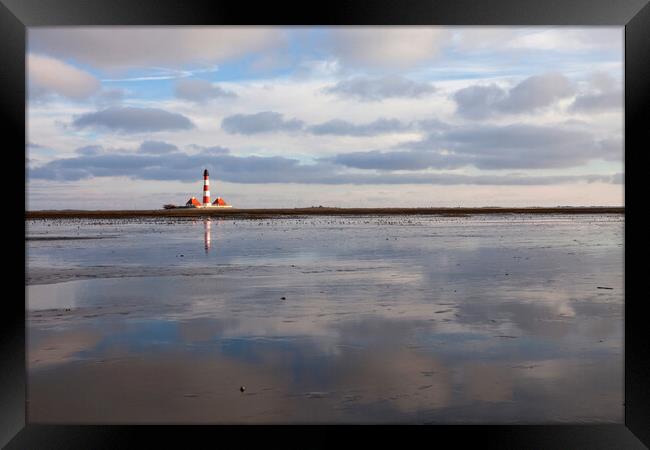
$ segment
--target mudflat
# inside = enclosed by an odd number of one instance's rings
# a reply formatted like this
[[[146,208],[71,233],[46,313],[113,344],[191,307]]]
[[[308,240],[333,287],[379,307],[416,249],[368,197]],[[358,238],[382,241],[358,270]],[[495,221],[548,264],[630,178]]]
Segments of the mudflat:
[[[623,423],[623,254],[624,215],[618,214],[495,214],[466,216],[416,215],[316,216],[260,219],[177,217],[27,220],[27,353],[29,422],[43,423]]]
[[[139,217],[225,217],[248,218],[265,218],[295,216],[358,216],[362,215],[383,216],[418,215],[448,215],[453,216],[495,214],[624,214],[625,207],[573,207],[505,208],[493,207],[471,208],[344,208],[313,207],[309,208],[261,209],[239,209],[235,208],[221,209],[181,208],[153,210],[52,210],[28,211],[24,214],[26,219],[86,218],[116,218]]]

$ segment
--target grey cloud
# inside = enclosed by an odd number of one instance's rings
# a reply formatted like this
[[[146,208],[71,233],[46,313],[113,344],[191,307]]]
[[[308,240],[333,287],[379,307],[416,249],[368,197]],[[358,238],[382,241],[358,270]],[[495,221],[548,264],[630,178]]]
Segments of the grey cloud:
[[[219,146],[212,146],[210,147],[205,147],[201,148],[201,152],[204,154],[215,155],[222,155],[229,154],[230,150],[227,148]]]
[[[145,141],[141,143],[138,149],[140,153],[155,154],[160,154],[169,153],[173,152],[178,151],[178,147],[175,145],[160,141]]]
[[[373,169],[387,171],[405,170],[450,169],[468,166],[489,170],[508,169],[532,169],[577,167],[595,159],[620,161],[622,157],[621,139],[614,138],[598,141],[586,132],[560,128],[525,125],[520,125],[466,127],[444,130],[431,133],[422,140],[404,143],[391,151],[370,151],[339,154],[327,160],[334,163],[357,169]]]
[[[304,126],[304,122],[300,120],[296,119],[285,120],[282,114],[276,112],[267,111],[249,115],[243,114],[238,114],[226,117],[222,121],[221,128],[227,132],[233,134],[242,134],[246,135],[284,131],[296,131],[301,130]]]
[[[622,91],[615,91],[602,93],[581,95],[576,98],[569,108],[571,112],[597,112],[606,111],[614,109],[621,109],[623,106],[623,95]]]
[[[571,82],[563,75],[556,73],[550,73],[541,75],[532,76],[522,81],[511,89],[506,99],[500,104],[500,108],[504,111],[514,113],[529,111],[547,106],[559,99],[569,97],[573,95],[575,90]]]
[[[105,153],[100,155],[86,155],[55,160],[31,170],[29,176],[33,178],[64,180],[77,180],[94,177],[113,176],[126,176],[136,179],[169,180],[191,181],[200,178],[203,168],[208,167],[212,175],[221,180],[237,182],[254,183],[280,182],[285,175],[299,172],[300,176],[294,174],[294,179],[306,180],[313,170],[312,166],[301,166],[298,160],[281,157],[262,157],[254,156],[238,157],[223,153],[212,154],[207,151],[200,154],[191,155],[179,152],[164,154]]]
[[[340,171],[340,166],[326,162],[304,164],[295,159],[282,157],[236,156],[229,154],[210,155],[206,154],[189,155],[181,152],[153,155],[145,155],[134,153],[105,153],[97,155],[84,155],[52,161],[40,166],[28,169],[28,177],[35,179],[46,179],[66,181],[75,181],[93,177],[126,176],[134,179],[195,181],[200,178],[203,168],[209,168],[212,176],[219,181],[242,183],[294,183],[317,184],[439,184],[447,185],[460,184],[495,185],[542,185],[579,182],[583,181],[613,183],[620,182],[620,175],[549,176],[537,177],[510,175],[489,175],[475,176],[451,174],[426,174],[346,173]]]
[[[373,136],[381,134],[405,131],[409,129],[410,125],[401,123],[398,119],[387,119],[381,118],[369,123],[363,124],[354,124],[343,120],[337,119],[320,124],[308,127],[307,131],[316,135],[358,136]]]
[[[455,93],[453,97],[457,106],[457,112],[462,116],[471,119],[480,119],[485,118],[495,113],[496,106],[505,99],[507,95],[506,91],[493,84],[486,86],[471,86],[460,90]]]
[[[414,150],[406,151],[375,151],[355,152],[340,154],[328,159],[331,162],[353,168],[362,169],[372,169],[392,171],[399,170],[421,170],[431,168],[445,168],[450,169],[462,167],[471,163],[472,159],[462,155],[444,155],[437,152],[421,151]]]
[[[563,75],[556,73],[549,73],[529,77],[508,90],[503,89],[494,84],[486,86],[471,86],[458,91],[452,96],[457,105],[457,112],[462,116],[472,119],[481,119],[497,114],[509,114],[531,112],[550,105],[560,99],[574,95],[575,89],[572,83]]]
[[[423,119],[425,120],[420,120],[415,123],[421,130],[426,131],[433,132],[437,132],[450,129],[451,125],[448,124],[437,119]]]
[[[405,184],[463,185],[546,185],[569,184],[579,182],[585,182],[592,183],[597,182],[614,184],[617,175],[578,175],[556,176],[531,176],[509,175],[476,175],[444,174],[388,174],[354,175],[350,174],[333,178],[329,184]]]
[[[194,79],[185,79],[177,81],[175,88],[175,95],[179,98],[196,102],[204,102],[216,98],[234,98],[238,96],[235,93],[214,85],[210,82],[206,80]]]
[[[517,124],[505,126],[487,126],[455,129],[444,133],[442,145],[455,153],[473,155],[475,167],[482,169],[526,168],[563,168],[581,165],[591,160],[607,157],[611,154],[608,148],[598,145],[591,134],[581,131],[556,127]]]
[[[604,139],[598,142],[599,152],[602,154],[604,159],[612,161],[622,161],[624,156],[623,139],[621,136]]]
[[[370,78],[358,77],[340,81],[335,85],[324,88],[325,93],[338,95],[344,98],[352,97],[364,101],[379,101],[390,98],[419,98],[430,94],[435,91],[435,87],[428,83],[414,81],[401,76],[388,76],[380,78]]]
[[[596,72],[592,73],[588,80],[588,83],[591,89],[600,92],[611,92],[616,90],[620,90],[621,82],[617,80],[605,72]]]
[[[90,145],[82,147],[81,147],[75,150],[75,152],[81,155],[90,156],[99,154],[103,152],[103,147],[99,145]]]
[[[118,132],[125,133],[152,132],[155,131],[193,129],[194,125],[188,118],[181,114],[169,112],[161,109],[155,108],[120,107],[112,107],[95,112],[83,114],[73,120],[72,125],[76,128],[87,128],[106,129]]]

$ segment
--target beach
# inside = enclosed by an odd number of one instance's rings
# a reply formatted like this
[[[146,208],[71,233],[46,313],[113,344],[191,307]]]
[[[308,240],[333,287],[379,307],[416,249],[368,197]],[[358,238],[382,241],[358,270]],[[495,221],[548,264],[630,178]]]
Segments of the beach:
[[[622,208],[539,211],[491,208],[397,211],[309,208],[302,210],[180,210],[97,212],[62,211],[26,213],[26,256],[28,416],[29,423],[464,423],[623,423],[624,212]]]

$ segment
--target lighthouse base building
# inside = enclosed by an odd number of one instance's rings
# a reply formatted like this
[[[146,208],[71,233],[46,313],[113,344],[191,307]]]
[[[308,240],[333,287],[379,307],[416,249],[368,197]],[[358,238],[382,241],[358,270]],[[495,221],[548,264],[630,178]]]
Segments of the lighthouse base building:
[[[206,168],[204,171],[203,200],[201,203],[194,197],[190,198],[185,205],[185,207],[194,208],[231,208],[232,206],[227,204],[223,198],[219,197],[212,203],[210,201],[209,178],[209,173]]]

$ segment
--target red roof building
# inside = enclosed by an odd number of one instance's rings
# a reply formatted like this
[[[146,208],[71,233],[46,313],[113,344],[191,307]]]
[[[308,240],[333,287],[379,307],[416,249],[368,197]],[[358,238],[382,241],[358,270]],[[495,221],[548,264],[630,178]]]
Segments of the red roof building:
[[[191,197],[186,204],[186,206],[191,207],[199,207],[203,205],[194,197]]]

